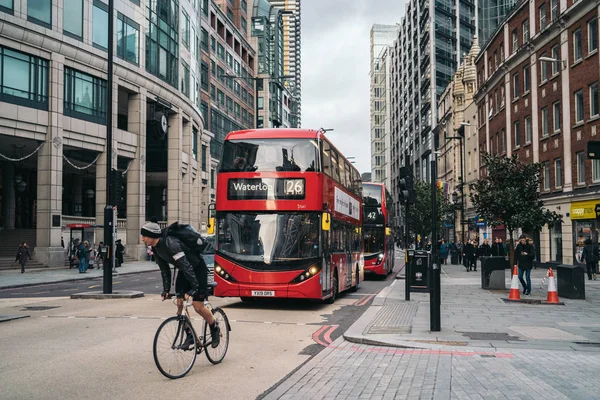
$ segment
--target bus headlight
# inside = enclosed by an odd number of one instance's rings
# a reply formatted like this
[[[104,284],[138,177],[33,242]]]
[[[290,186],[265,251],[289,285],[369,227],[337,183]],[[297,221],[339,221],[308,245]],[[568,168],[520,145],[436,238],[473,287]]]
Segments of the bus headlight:
[[[316,275],[320,272],[321,268],[320,266],[314,265],[305,270],[301,273],[293,280],[289,283],[299,283],[304,281]]]
[[[382,254],[381,252],[378,256],[378,263],[379,263],[383,260],[384,256],[383,252]]]
[[[219,276],[225,280],[232,282],[237,282],[223,267],[217,264],[215,264],[214,270],[215,274]]]

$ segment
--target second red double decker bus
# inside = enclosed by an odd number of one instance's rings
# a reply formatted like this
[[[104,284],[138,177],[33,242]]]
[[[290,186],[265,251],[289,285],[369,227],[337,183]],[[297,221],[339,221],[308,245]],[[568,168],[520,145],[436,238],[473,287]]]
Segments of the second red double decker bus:
[[[244,300],[261,297],[320,299],[334,301],[339,292],[357,288],[364,275],[363,243],[361,238],[362,218],[362,186],[359,173],[323,135],[324,131],[293,129],[260,129],[228,133],[224,143],[223,154],[218,172],[215,211],[215,218],[210,218],[209,233],[216,227],[216,245],[214,274],[216,283],[215,297],[240,297]]]
[[[392,233],[392,226],[393,218],[391,206],[392,202],[391,196],[384,185],[376,183],[363,183],[363,226],[365,271],[376,274],[381,276],[385,276],[392,272],[394,267],[395,255],[394,239]]]

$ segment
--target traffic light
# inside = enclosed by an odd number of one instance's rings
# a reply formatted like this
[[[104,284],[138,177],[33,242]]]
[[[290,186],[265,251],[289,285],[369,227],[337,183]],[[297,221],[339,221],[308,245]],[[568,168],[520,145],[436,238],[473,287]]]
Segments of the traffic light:
[[[115,201],[114,205],[122,205],[125,199],[126,192],[125,187],[125,179],[123,173],[117,170],[112,170],[113,176],[112,180],[113,188],[113,194]]]
[[[399,199],[402,203],[407,204],[414,204],[414,185],[412,173],[409,168],[405,167],[400,168],[399,193]]]

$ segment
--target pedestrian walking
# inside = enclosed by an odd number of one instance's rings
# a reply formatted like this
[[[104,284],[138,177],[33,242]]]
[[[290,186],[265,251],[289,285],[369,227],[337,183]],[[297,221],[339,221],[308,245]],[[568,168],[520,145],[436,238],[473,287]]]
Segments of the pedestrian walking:
[[[532,252],[533,257],[534,257],[532,262],[534,270],[535,269],[537,269],[536,248],[535,244],[532,238],[527,238],[527,243],[531,245],[533,249],[533,254]]]
[[[467,241],[464,248],[464,265],[468,273],[473,267],[473,265],[475,261],[475,253],[476,249],[471,241]]]
[[[88,255],[89,251],[84,242],[83,242],[78,245],[77,250],[77,258],[79,261],[79,273],[86,273],[88,268],[87,262],[88,258]]]
[[[456,248],[458,257],[458,263],[459,265],[463,263],[463,244],[459,239],[456,244]]]
[[[599,247],[597,243],[593,244],[592,240],[588,237],[584,242],[584,247],[582,255],[582,261],[586,261],[586,269],[588,280],[596,280],[597,277],[596,272],[596,267],[600,258],[600,251]]]
[[[104,244],[103,241],[100,241],[98,247],[96,251],[96,260],[97,268],[103,268],[104,265],[105,253],[103,253]]]
[[[31,257],[29,250],[29,248],[26,242],[23,242],[19,247],[17,253],[15,262],[16,261],[18,261],[21,267],[21,273],[24,273],[26,263]]]
[[[446,243],[444,238],[442,238],[440,242],[439,253],[439,259],[440,265],[445,264],[446,264],[446,260],[448,256],[448,251],[449,249],[447,244]]]
[[[504,257],[505,255],[504,247],[502,243],[500,238],[496,238],[493,245],[491,247],[491,252],[492,256],[500,257]]]
[[[116,257],[117,263],[116,267],[121,267],[123,263],[123,257],[125,249],[120,238],[116,242],[115,259]]]
[[[525,235],[520,235],[520,241],[515,250],[515,254],[517,262],[519,269],[519,279],[523,287],[523,295],[531,295],[531,270],[533,267],[534,252],[534,248],[528,243]]]

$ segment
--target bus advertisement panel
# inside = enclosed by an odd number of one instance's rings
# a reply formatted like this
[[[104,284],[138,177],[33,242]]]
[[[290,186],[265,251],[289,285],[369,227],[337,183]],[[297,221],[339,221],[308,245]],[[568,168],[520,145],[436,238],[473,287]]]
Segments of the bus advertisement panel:
[[[375,183],[363,183],[363,213],[364,217],[363,222],[363,231],[364,249],[365,271],[369,273],[384,276],[392,272],[394,265],[394,241],[392,232],[391,197],[384,185]]]
[[[215,274],[215,297],[240,297],[244,300],[260,297],[327,299],[333,302],[339,292],[357,288],[364,275],[364,263],[360,233],[362,225],[362,187],[358,171],[323,136],[323,132],[295,129],[261,129],[232,132],[225,139],[222,158],[218,172],[214,224],[216,229]]]

